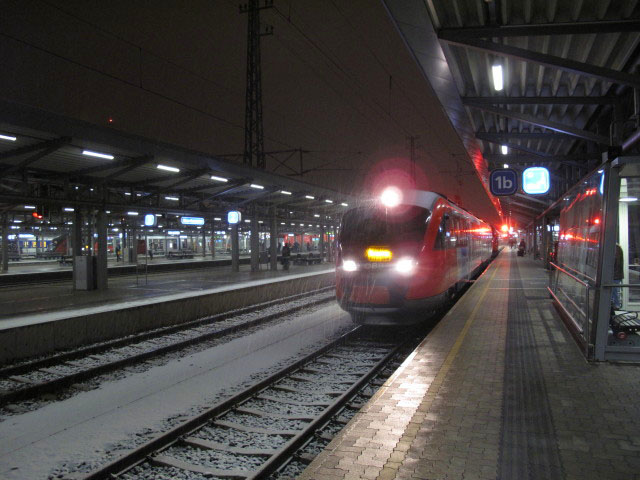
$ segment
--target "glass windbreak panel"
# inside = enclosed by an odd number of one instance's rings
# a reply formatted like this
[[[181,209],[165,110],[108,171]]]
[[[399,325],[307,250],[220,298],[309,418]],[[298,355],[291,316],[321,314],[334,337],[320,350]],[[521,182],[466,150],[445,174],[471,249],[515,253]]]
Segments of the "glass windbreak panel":
[[[414,248],[422,243],[430,213],[426,208],[413,206],[401,206],[391,209],[372,207],[363,207],[350,210],[344,214],[340,231],[340,241],[343,248],[358,248],[375,245],[380,246],[404,246],[408,248]]]
[[[594,173],[564,196],[561,206],[559,222],[557,261],[562,270],[555,270],[552,287],[557,298],[587,342],[594,316],[594,296],[590,288],[594,286],[597,275],[601,228],[604,222],[603,215],[604,196],[601,186],[604,173]]]
[[[614,300],[622,310],[640,311],[640,178],[621,178],[619,209],[619,229],[618,240],[622,253],[622,271],[614,275],[614,281],[625,284],[638,285],[638,288],[625,288],[615,294],[621,294]]]

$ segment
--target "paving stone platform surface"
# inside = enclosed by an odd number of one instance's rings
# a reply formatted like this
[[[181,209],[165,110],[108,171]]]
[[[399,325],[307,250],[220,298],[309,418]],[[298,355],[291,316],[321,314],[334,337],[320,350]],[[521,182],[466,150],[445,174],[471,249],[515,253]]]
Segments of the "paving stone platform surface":
[[[640,366],[587,363],[561,321],[546,292],[547,275],[540,262],[515,256],[515,252],[505,249],[455,306],[367,404],[301,475],[301,479],[426,479],[430,480],[459,479],[469,480],[500,479],[605,479],[640,480]]]

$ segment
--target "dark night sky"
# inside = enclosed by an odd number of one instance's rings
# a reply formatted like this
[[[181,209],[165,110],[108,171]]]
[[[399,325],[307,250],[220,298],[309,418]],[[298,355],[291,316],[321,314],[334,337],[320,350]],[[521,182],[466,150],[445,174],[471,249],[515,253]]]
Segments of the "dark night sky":
[[[1,97],[106,126],[106,118],[114,117],[113,128],[213,154],[241,153],[243,146],[246,45],[246,16],[239,13],[237,2],[204,0],[176,1],[3,0],[4,13],[0,22],[0,50],[6,66],[0,80]],[[263,11],[262,20],[274,26],[274,35],[262,38],[265,149],[301,148],[313,151],[304,157],[304,168],[322,167],[331,170],[306,174],[303,180],[354,193],[367,189],[389,165],[406,165],[409,156],[408,135],[418,135],[418,186],[460,198],[464,207],[497,223],[497,216],[452,126],[393,26],[381,2],[360,0],[297,1],[275,0],[276,8]]]

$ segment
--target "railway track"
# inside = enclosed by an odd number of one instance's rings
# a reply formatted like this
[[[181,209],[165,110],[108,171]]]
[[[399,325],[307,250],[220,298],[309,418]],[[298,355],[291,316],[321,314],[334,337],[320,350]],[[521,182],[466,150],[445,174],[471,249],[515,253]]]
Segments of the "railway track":
[[[119,369],[194,346],[265,323],[309,307],[334,299],[332,286],[310,292],[259,304],[197,320],[134,335],[6,367],[0,369],[0,406],[27,400],[46,394],[53,394],[76,384]]]
[[[295,477],[344,425],[397,366],[402,347],[414,347],[419,335],[399,335],[398,340],[382,341],[375,337],[367,327],[356,327],[352,331],[264,380],[166,432],[162,433],[120,458],[87,475],[72,475],[64,478],[76,480],[120,479],[127,480],[155,479],[160,480],[227,478],[246,479]]]

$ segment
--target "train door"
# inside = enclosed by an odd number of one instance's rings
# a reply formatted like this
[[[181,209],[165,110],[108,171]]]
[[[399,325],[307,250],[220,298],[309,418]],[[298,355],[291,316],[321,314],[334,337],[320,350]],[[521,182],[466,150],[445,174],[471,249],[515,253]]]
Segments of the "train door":
[[[457,279],[460,280],[468,279],[470,274],[470,264],[468,234],[468,224],[467,220],[460,216],[456,215],[455,220],[456,249],[456,253],[458,269],[458,274]]]

